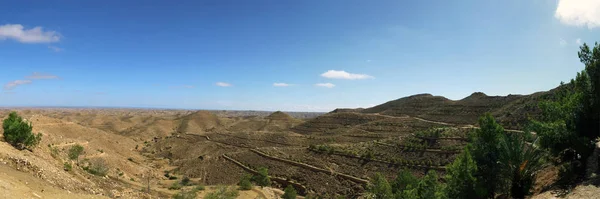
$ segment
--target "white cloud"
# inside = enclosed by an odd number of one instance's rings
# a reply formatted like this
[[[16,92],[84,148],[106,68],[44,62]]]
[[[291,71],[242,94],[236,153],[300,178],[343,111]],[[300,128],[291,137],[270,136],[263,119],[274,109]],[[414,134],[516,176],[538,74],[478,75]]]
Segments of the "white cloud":
[[[365,79],[372,78],[374,77],[364,74],[355,74],[349,73],[345,71],[329,70],[321,75],[322,77],[334,79],[346,79],[350,80]]]
[[[586,26],[590,29],[597,27],[600,27],[600,1],[596,0],[558,0],[558,4],[555,13],[555,17],[563,23],[568,25],[579,26]]]
[[[567,45],[567,41],[561,38],[560,39],[559,43],[562,47],[563,46]]]
[[[29,29],[25,29],[22,25],[18,24],[8,24],[0,26],[0,40],[13,39],[19,42],[24,43],[46,43],[57,42],[61,39],[60,34],[54,31],[45,31],[39,26]]]
[[[322,87],[331,88],[335,87],[335,85],[331,83],[319,83],[315,84],[315,86]]]
[[[64,50],[65,49],[54,46],[49,46],[47,47],[55,52],[60,52]]]
[[[292,86],[292,84],[282,83],[273,83],[273,86],[278,87],[285,87]]]
[[[59,79],[59,77],[55,75],[49,74],[47,74],[35,72],[31,75],[26,77],[28,79]]]
[[[577,43],[575,44],[581,45],[582,43],[580,38],[579,38],[578,39],[577,38],[575,42]]]
[[[217,82],[216,85],[222,87],[231,87],[232,85],[232,84],[224,82]]]
[[[29,84],[32,82],[29,80],[16,80],[11,82],[10,82],[4,85],[4,89],[7,90],[11,90],[15,88],[20,85]]]

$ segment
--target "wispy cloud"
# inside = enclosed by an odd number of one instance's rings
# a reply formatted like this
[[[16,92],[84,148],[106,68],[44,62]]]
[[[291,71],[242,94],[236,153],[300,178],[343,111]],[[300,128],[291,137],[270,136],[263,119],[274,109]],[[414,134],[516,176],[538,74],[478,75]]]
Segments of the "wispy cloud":
[[[579,38],[578,39],[577,38],[575,42],[577,43],[575,44],[581,45],[582,43],[580,38]]]
[[[46,43],[59,42],[61,37],[60,34],[54,31],[44,31],[42,27],[38,26],[30,29],[25,29],[23,25],[19,24],[8,24],[0,26],[0,40],[12,39],[22,43]]]
[[[577,26],[586,26],[590,29],[600,27],[600,1],[596,0],[558,0],[557,8],[554,16],[558,19],[563,23],[568,25]]]
[[[345,71],[329,70],[328,71],[320,75],[323,77],[333,79],[342,79],[353,80],[364,79],[373,78],[372,76],[364,74],[357,74],[349,73]]]
[[[55,52],[61,52],[65,49],[61,48],[54,46],[48,46],[48,48]]]
[[[322,87],[331,88],[335,87],[335,85],[331,83],[319,83],[315,84],[315,86]]]
[[[4,85],[4,89],[7,90],[11,90],[15,88],[20,85],[31,84],[32,81],[30,80],[17,80],[9,82],[8,83]]]
[[[273,86],[278,87],[286,87],[291,86],[294,84],[280,83],[273,83]]]
[[[31,79],[58,79],[61,78],[55,75],[42,73],[36,72],[35,72],[31,75],[24,78]]]
[[[561,38],[560,39],[559,44],[562,46],[566,46],[567,45],[567,41]]]
[[[232,84],[224,82],[217,82],[216,85],[222,87],[229,87],[234,86]]]

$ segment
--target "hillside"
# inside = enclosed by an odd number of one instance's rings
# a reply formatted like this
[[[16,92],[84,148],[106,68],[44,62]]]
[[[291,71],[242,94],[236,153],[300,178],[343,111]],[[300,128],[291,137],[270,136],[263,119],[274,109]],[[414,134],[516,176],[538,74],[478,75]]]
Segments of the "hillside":
[[[434,96],[430,94],[420,94],[406,97],[391,101],[360,111],[362,113],[387,115],[392,116],[407,116],[421,118],[427,120],[463,125],[475,124],[480,116],[489,111],[504,127],[514,129],[522,129],[528,120],[528,117],[537,118],[540,112],[538,105],[540,101],[550,98],[561,88],[557,88],[549,91],[540,92],[528,95],[489,96],[480,92],[476,92],[460,100],[451,100],[441,96]]]

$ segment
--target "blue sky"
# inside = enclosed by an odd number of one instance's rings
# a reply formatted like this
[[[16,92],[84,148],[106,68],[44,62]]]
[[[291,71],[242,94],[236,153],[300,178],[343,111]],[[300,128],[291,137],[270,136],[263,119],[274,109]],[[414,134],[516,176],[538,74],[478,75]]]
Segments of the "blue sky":
[[[583,68],[577,57],[578,43],[598,41],[600,33],[600,4],[595,0],[503,0],[475,1],[326,0],[284,1],[277,0],[145,1],[0,1],[0,82],[3,86],[0,96],[0,106],[104,106],[206,109],[236,109],[304,111],[329,111],[338,107],[366,107],[413,94],[430,93],[458,100],[478,91],[491,95],[528,94],[553,88],[561,81],[567,81]]]

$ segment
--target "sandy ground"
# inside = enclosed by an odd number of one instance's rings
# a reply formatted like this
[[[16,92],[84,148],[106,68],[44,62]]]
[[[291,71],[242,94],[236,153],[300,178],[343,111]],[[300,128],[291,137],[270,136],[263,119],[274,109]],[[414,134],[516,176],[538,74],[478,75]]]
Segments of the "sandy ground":
[[[34,177],[28,173],[18,171],[4,164],[0,164],[0,197],[9,199],[10,198],[20,199],[31,198],[58,198],[71,199],[107,198],[103,196],[93,195],[87,195],[72,193],[72,192],[56,188],[47,182],[38,178]]]

